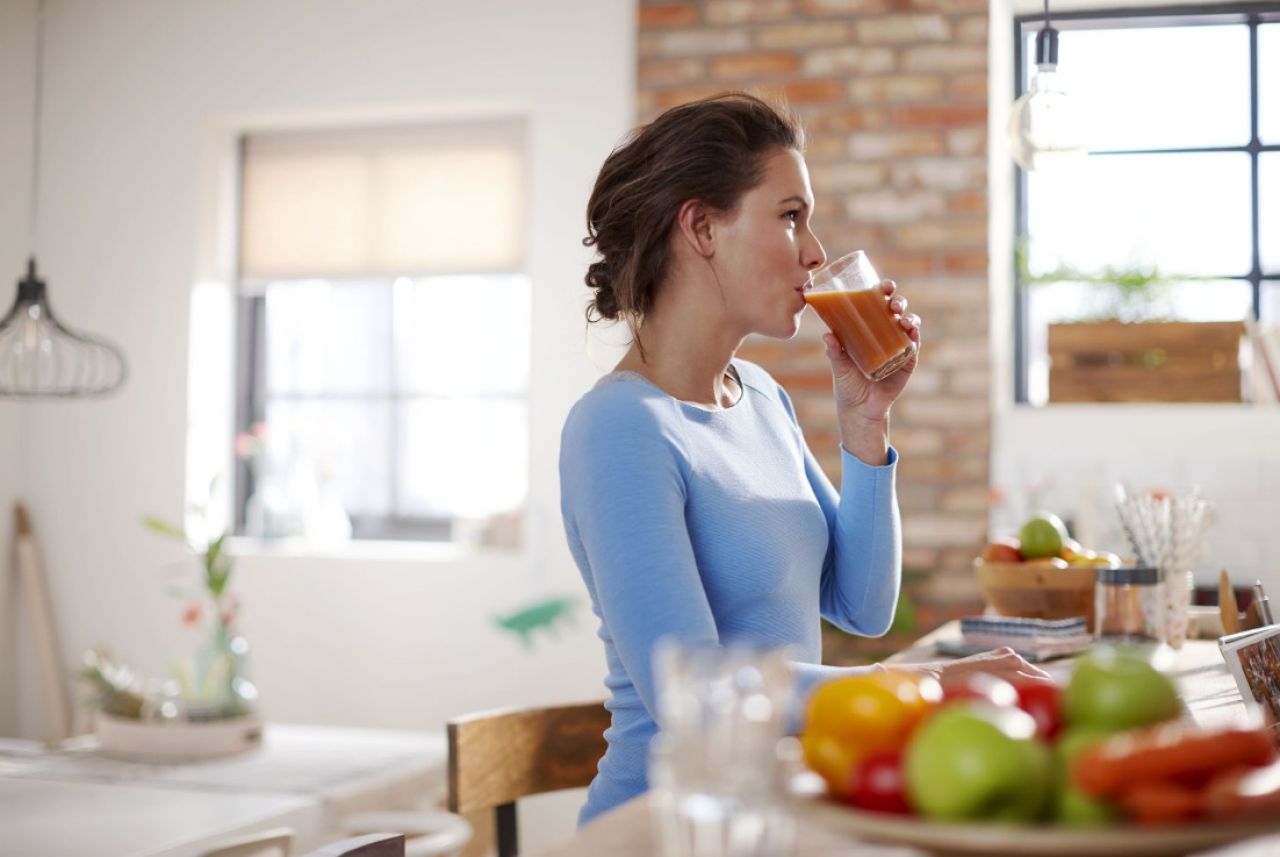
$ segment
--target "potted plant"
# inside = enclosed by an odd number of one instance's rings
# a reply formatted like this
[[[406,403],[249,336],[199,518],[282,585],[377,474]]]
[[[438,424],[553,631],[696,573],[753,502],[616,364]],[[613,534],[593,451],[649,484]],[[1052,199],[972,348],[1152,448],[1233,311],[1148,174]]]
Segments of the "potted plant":
[[[1091,286],[1075,320],[1048,324],[1049,402],[1240,402],[1244,385],[1239,359],[1240,339],[1246,334],[1243,321],[1197,322],[1172,319],[1171,285],[1198,278],[1163,274],[1156,266],[1106,267],[1092,273],[1060,264],[1052,271],[1032,275],[1027,268],[1025,254],[1021,251],[1016,255],[1022,285],[1074,282]]]

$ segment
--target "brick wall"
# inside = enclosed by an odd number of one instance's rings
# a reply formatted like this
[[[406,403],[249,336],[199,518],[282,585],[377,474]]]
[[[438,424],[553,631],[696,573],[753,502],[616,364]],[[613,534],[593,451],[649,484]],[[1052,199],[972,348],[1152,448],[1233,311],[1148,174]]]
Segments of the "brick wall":
[[[639,14],[638,119],[645,122],[670,106],[730,89],[743,89],[791,105],[810,135],[807,154],[816,201],[815,230],[832,258],[858,248],[867,250],[882,275],[895,279],[925,323],[921,367],[893,414],[892,440],[900,452],[899,494],[903,518],[906,568],[931,572],[912,592],[922,630],[973,608],[977,598],[969,565],[986,535],[989,443],[986,152],[987,86],[987,0],[708,0],[679,3],[640,1]],[[834,481],[840,474],[829,370],[820,342],[821,322],[807,312],[801,335],[791,342],[750,342],[743,355],[766,366],[791,392],[809,443]]]

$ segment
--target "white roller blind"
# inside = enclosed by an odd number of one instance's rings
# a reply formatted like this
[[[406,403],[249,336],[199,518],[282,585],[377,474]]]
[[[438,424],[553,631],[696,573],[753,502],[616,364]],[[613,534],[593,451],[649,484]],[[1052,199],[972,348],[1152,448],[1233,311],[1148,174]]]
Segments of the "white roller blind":
[[[474,124],[350,131],[295,132],[248,135],[244,140],[240,272],[245,279],[273,279],[306,277],[385,276],[517,271],[523,269],[525,238],[525,176],[523,124],[513,121]]]

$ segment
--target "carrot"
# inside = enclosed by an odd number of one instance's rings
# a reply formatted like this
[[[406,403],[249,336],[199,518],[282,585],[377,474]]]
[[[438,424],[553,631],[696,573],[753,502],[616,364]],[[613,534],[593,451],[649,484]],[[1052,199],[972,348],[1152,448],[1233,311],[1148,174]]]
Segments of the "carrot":
[[[1187,723],[1168,723],[1147,730],[1119,733],[1081,754],[1074,766],[1075,781],[1082,791],[1093,796],[1114,796],[1138,783],[1157,782],[1175,782],[1184,786],[1201,786],[1215,773],[1237,767],[1259,767],[1269,763],[1276,757],[1276,750],[1266,731],[1261,729],[1234,729],[1207,731]]]
[[[1170,782],[1144,781],[1125,787],[1115,798],[1115,802],[1138,824],[1158,825],[1189,821],[1199,816],[1203,810],[1201,790]]]
[[[1213,778],[1205,788],[1202,799],[1205,815],[1213,818],[1227,820],[1264,818],[1273,819],[1280,814],[1280,761],[1263,768],[1238,768],[1223,772]]]

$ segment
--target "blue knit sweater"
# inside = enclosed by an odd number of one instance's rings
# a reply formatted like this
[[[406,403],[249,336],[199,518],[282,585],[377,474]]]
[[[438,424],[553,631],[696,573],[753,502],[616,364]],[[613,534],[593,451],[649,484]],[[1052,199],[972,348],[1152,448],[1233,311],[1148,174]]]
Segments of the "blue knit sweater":
[[[612,722],[605,734],[608,746],[579,818],[579,824],[647,790],[647,749],[657,727],[651,658],[655,641],[669,634],[687,642],[724,643],[734,639],[793,647],[796,688],[800,699],[820,680],[834,676],[836,668],[821,666],[820,615],[849,632],[872,636],[884,634],[891,622],[900,584],[901,541],[894,478],[897,453],[891,449],[887,466],[870,467],[842,449],[843,481],[838,495],[806,446],[787,393],[759,366],[735,359],[744,394],[732,407],[715,411],[676,400],[633,372],[611,372],[575,404],[562,431],[560,462],[562,513],[569,546],[587,587],[605,647]]]

